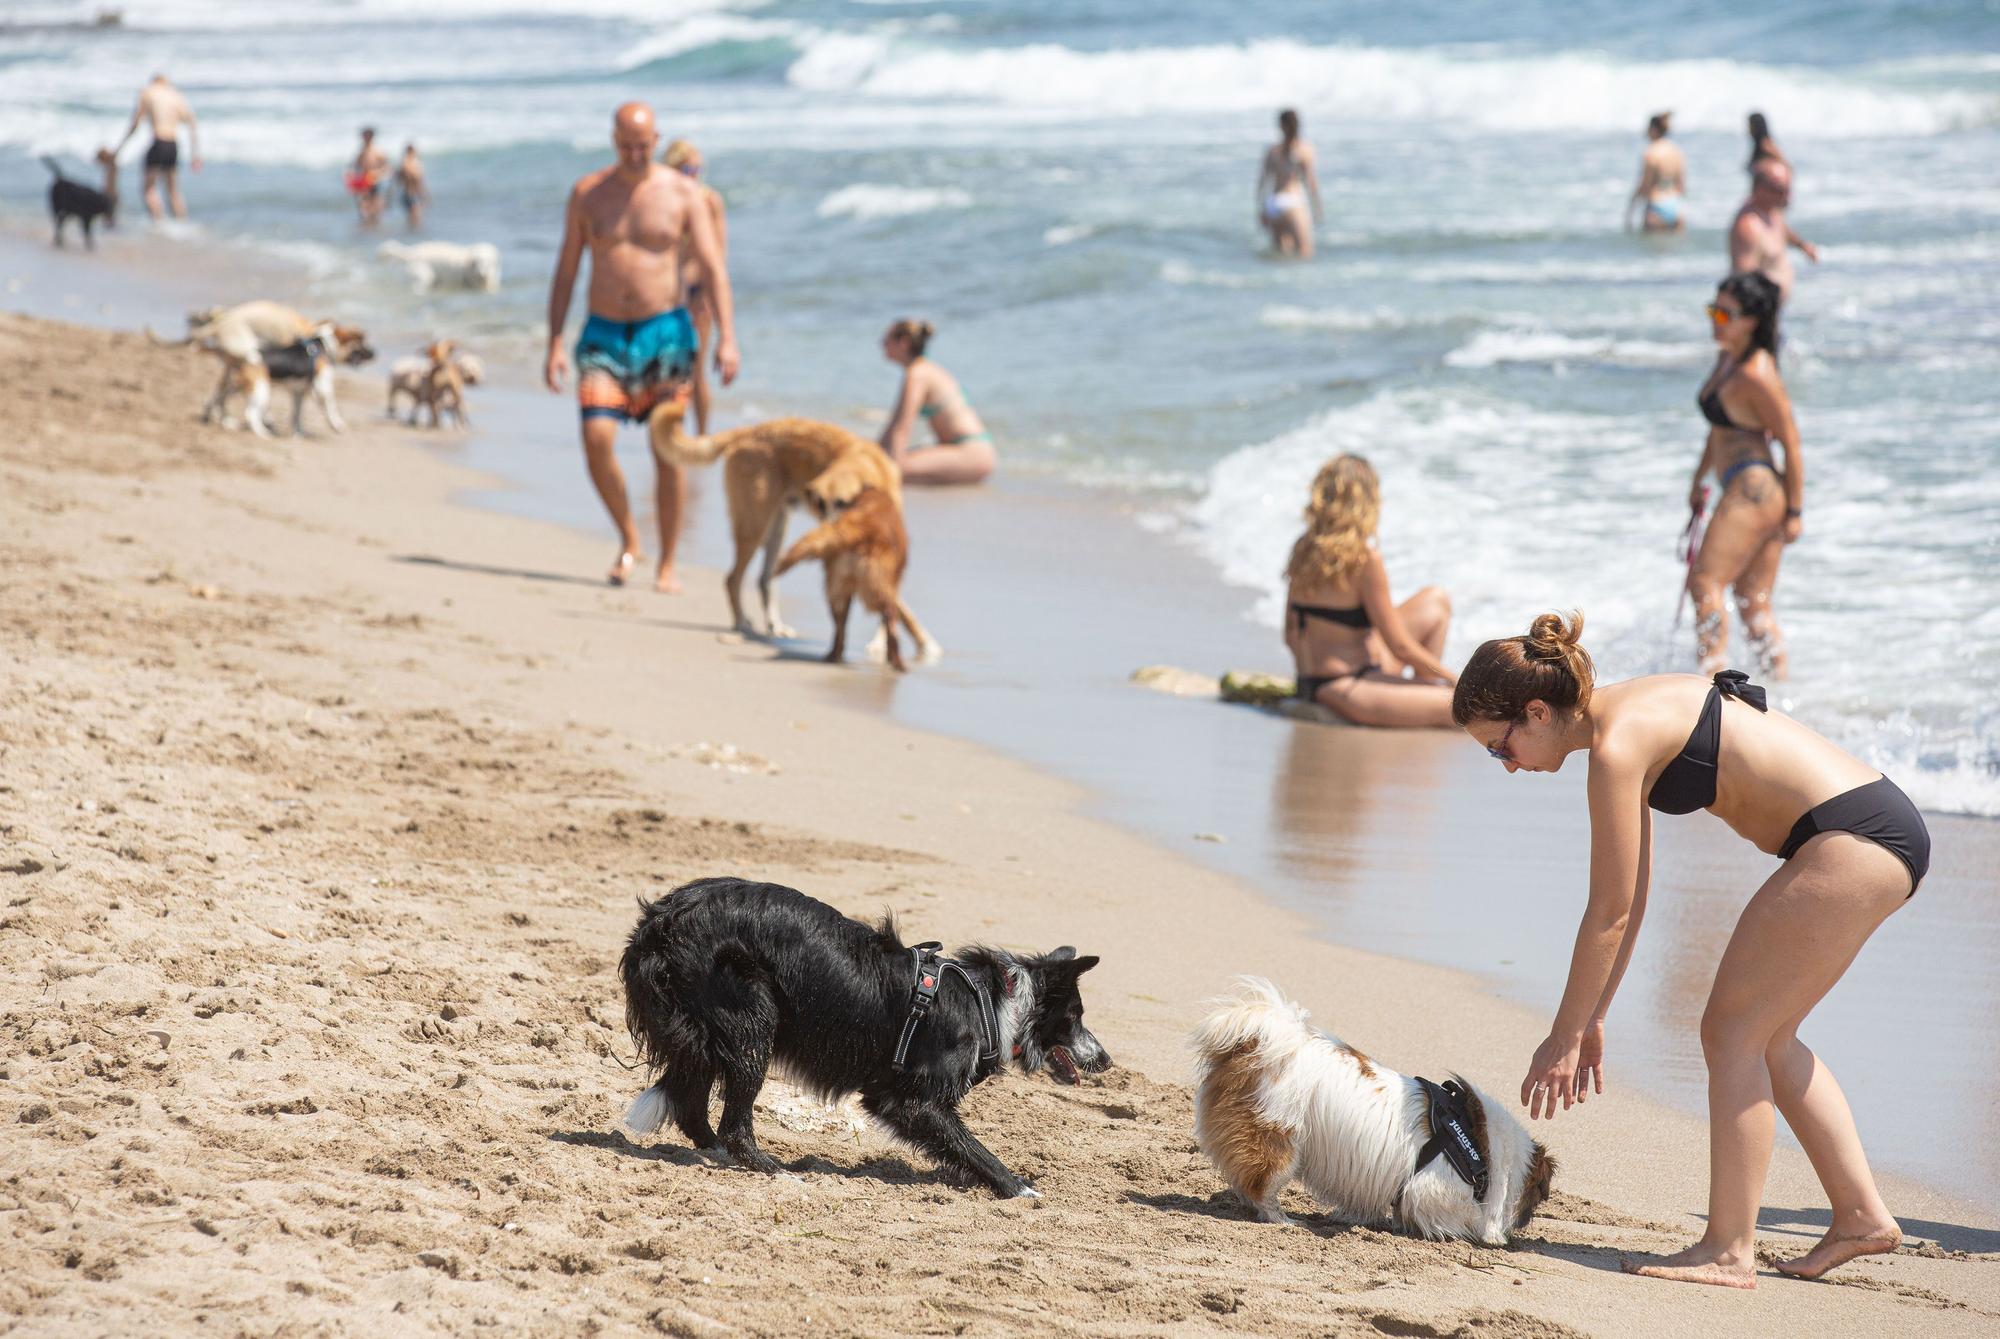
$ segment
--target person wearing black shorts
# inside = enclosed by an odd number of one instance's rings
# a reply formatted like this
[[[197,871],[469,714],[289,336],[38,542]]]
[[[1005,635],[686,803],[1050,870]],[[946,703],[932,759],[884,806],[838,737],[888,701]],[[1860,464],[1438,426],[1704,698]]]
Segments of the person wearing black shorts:
[[[201,167],[195,112],[163,72],[155,75],[140,93],[129,125],[117,148],[121,151],[143,122],[148,124],[154,138],[144,157],[144,198],[150,216],[156,221],[162,217],[160,186],[165,185],[168,204],[176,218],[185,218],[187,212],[178,185],[178,140],[181,127],[186,126],[190,144],[191,167],[198,172]]]

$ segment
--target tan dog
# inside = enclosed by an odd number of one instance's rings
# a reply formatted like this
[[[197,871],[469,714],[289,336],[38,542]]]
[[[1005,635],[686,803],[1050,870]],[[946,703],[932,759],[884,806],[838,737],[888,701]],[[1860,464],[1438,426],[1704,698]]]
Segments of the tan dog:
[[[246,386],[248,401],[245,423],[258,436],[271,436],[264,415],[270,392],[270,377],[265,366],[267,355],[314,339],[345,362],[354,347],[365,348],[365,338],[359,329],[338,325],[330,320],[310,321],[289,307],[270,301],[254,301],[227,308],[190,313],[187,339],[167,342],[147,330],[155,343],[175,345],[193,344],[219,357],[224,365],[221,378],[203,413],[203,422],[217,419],[240,382]],[[333,403],[331,365],[317,370],[310,383],[335,433],[346,429]]]
[[[419,409],[431,405],[430,395],[435,361],[431,354],[432,346],[427,346],[423,354],[396,359],[390,366],[386,415],[396,418],[399,398],[407,396],[410,401],[409,425],[415,426]],[[483,381],[484,372],[483,363],[477,355],[455,348],[448,359],[462,387],[476,386]],[[461,426],[469,426],[469,421],[464,414],[461,400],[457,415]],[[436,426],[435,412],[432,426]]]
[[[228,417],[229,399],[240,394],[253,401],[245,416],[253,410],[259,378],[252,372],[259,372],[267,395],[271,384],[286,384],[294,396],[291,436],[302,436],[303,403],[307,394],[330,386],[334,365],[359,366],[375,357],[361,332],[350,327],[334,326],[332,337],[315,336],[298,344],[264,351],[262,364],[256,370],[245,364],[233,365],[226,370],[226,389],[204,414],[204,422],[216,417],[226,427],[239,425]],[[319,400],[336,432],[343,427],[331,406],[330,393],[322,393]]]
[[[847,619],[853,599],[858,595],[865,608],[881,618],[887,662],[899,673],[907,669],[895,631],[899,620],[908,628],[920,651],[932,642],[900,599],[899,585],[907,566],[908,540],[899,505],[885,492],[871,485],[863,487],[845,506],[833,508],[824,522],[793,545],[780,559],[775,572],[780,576],[802,561],[818,559],[824,562],[826,592],[834,628],[833,642],[825,660],[839,664],[844,658]]]
[[[833,424],[799,418],[780,419],[693,439],[682,433],[684,409],[664,403],[649,416],[649,431],[654,451],[660,458],[684,465],[703,465],[724,457],[724,480],[736,557],[724,583],[736,630],[756,636],[742,607],[741,586],[753,555],[761,548],[765,559],[758,583],[767,635],[779,638],[794,635],[779,617],[773,585],[776,560],[783,541],[787,506],[804,501],[809,486],[834,469],[821,496],[831,505],[852,501],[866,486],[881,490],[900,511],[900,478],[892,462],[877,445]]]

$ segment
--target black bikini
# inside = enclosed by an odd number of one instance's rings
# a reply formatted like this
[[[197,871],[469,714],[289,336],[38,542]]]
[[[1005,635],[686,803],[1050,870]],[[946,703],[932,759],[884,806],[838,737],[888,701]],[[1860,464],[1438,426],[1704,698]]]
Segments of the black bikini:
[[[1894,783],[1883,777],[1817,804],[1798,819],[1779,852],[1780,860],[1790,860],[1807,841],[1821,832],[1846,831],[1887,848],[1904,862],[1912,878],[1911,897],[1928,869],[1930,846],[1928,831],[1916,807]],[[1761,712],[1768,710],[1766,693],[1739,670],[1716,673],[1698,720],[1684,747],[1660,773],[1648,795],[1647,804],[1659,813],[1682,814],[1710,806],[1715,800],[1723,697],[1734,697]]]
[[[1308,618],[1317,618],[1352,628],[1365,630],[1373,626],[1364,606],[1347,608],[1313,605],[1291,602],[1288,607],[1297,631],[1304,632]],[[1356,669],[1332,675],[1318,676],[1301,674],[1297,678],[1295,693],[1297,697],[1309,701],[1314,699],[1319,689],[1327,684],[1361,676],[1380,667],[1371,661]]]
[[[1736,374],[1733,367],[1730,373],[1718,380],[1706,395],[1698,395],[1697,403],[1705,419],[1714,426],[1740,431],[1763,433],[1760,427],[1737,424],[1729,416],[1720,398],[1721,388]],[[1761,467],[1770,470],[1774,475],[1779,472],[1771,461],[1755,457],[1746,457],[1735,462],[1722,473],[1719,480],[1719,488],[1725,493],[1733,479],[1748,469]]]

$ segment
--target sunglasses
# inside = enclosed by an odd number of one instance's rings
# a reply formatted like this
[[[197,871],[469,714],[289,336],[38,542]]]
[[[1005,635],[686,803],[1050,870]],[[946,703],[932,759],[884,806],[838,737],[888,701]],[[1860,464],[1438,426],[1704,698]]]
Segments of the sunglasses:
[[[678,170],[683,174],[692,178],[697,178],[701,175],[702,167],[700,163],[683,163]]]
[[[1508,743],[1515,728],[1520,724],[1518,720],[1509,724],[1507,729],[1496,743],[1485,746],[1490,756],[1504,763],[1510,763],[1514,761],[1508,751]]]
[[[1725,309],[1714,303],[1709,303],[1705,309],[1714,326],[1718,329],[1728,326],[1739,314]]]

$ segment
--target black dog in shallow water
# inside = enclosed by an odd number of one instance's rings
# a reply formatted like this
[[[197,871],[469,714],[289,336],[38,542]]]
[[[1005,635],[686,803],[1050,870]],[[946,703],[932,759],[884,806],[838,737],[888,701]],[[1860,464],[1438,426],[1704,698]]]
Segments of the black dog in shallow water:
[[[1084,1024],[1077,978],[1099,961],[1066,947],[1026,958],[983,946],[963,949],[952,966],[926,958],[923,984],[935,990],[934,1002],[906,1034],[920,977],[918,957],[887,922],[872,928],[788,887],[733,878],[708,878],[688,884],[643,907],[621,962],[629,1029],[656,1081],[631,1104],[624,1124],[650,1134],[670,1118],[699,1149],[723,1148],[743,1167],[772,1172],[779,1165],[757,1147],[751,1109],[770,1067],[829,1099],[859,1091],[864,1109],[902,1139],[1003,1197],[1036,1193],[968,1132],[955,1110],[970,1087],[1013,1061],[1025,1073],[1047,1068],[1063,1083],[1110,1067],[1110,1058]],[[724,1094],[719,1129],[709,1126],[709,1095],[719,1080]]]

